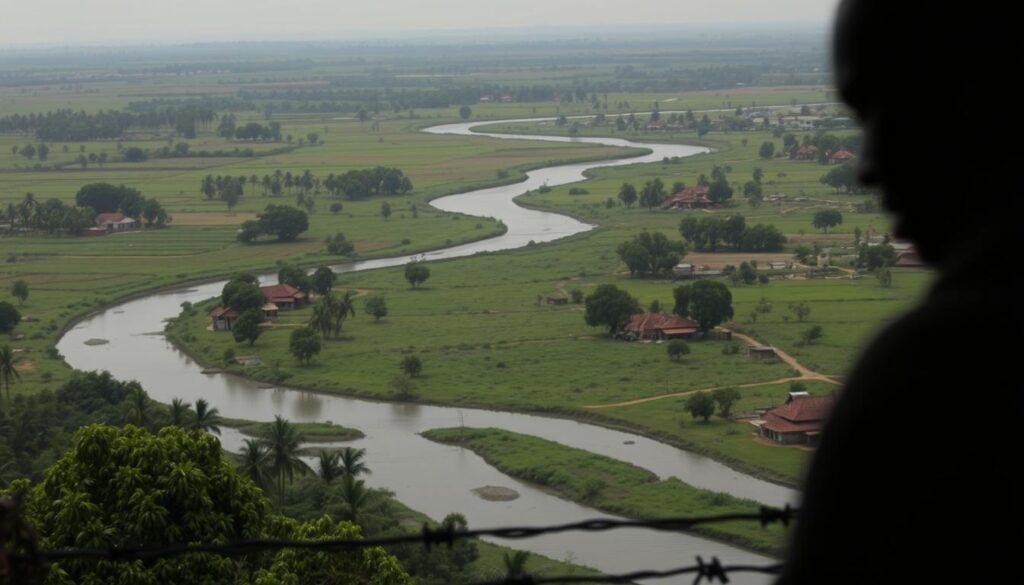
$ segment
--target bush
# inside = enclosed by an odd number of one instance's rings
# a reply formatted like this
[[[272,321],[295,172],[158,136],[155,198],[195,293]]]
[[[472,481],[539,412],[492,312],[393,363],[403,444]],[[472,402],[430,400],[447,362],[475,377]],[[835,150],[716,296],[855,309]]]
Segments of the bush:
[[[569,190],[568,195],[572,196],[586,195],[590,193],[587,189],[575,187]]]

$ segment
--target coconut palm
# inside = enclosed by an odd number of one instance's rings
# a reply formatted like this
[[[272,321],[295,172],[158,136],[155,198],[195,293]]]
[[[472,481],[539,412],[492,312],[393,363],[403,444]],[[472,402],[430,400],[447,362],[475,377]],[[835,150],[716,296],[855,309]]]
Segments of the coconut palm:
[[[283,500],[285,477],[291,482],[295,472],[304,473],[307,468],[298,455],[298,451],[303,440],[302,434],[288,421],[276,415],[274,420],[263,442],[270,452],[271,468],[277,476],[277,488],[279,505]]]
[[[332,308],[325,297],[321,302],[314,306],[313,311],[308,324],[310,328],[318,332],[325,339],[329,337],[333,329],[334,318],[331,312]]]
[[[125,420],[141,428],[148,429],[152,421],[150,400],[144,390],[139,386],[134,386],[128,393],[126,399],[126,407]]]
[[[16,358],[14,352],[7,344],[0,348],[0,378],[7,395],[7,406],[10,407],[10,388],[13,382],[20,381],[20,375],[15,366]]]
[[[363,460],[366,454],[366,449],[359,449],[351,447],[346,447],[341,451],[339,455],[342,474],[347,477],[357,477],[364,474],[369,475],[371,471]]]
[[[522,550],[509,553],[504,553],[503,559],[506,570],[506,578],[511,579],[520,579],[526,575],[526,564],[531,553]]]
[[[344,475],[343,469],[340,463],[340,457],[338,452],[324,450],[319,453],[318,468],[318,475],[325,483],[329,484],[335,479]]]
[[[192,428],[196,430],[200,430],[220,435],[219,425],[221,421],[218,408],[209,408],[209,404],[205,399],[201,398],[195,402],[195,416],[192,422]]]
[[[263,488],[271,484],[271,454],[268,448],[260,440],[254,439],[246,439],[244,448],[241,453],[242,460],[237,469],[242,474],[251,479],[258,485]]]
[[[347,475],[343,477],[339,493],[345,508],[345,514],[346,519],[358,524],[361,514],[370,503],[371,495],[363,480],[359,480],[350,475]]]
[[[338,296],[332,295],[325,295],[324,300],[332,305],[333,331],[335,337],[339,336],[344,322],[349,316],[355,316],[356,313],[354,300],[356,296],[355,291],[345,291],[342,295]]]
[[[191,415],[191,409],[190,404],[185,402],[180,398],[176,398],[172,400],[169,412],[170,425],[176,426],[184,428],[186,426]]]

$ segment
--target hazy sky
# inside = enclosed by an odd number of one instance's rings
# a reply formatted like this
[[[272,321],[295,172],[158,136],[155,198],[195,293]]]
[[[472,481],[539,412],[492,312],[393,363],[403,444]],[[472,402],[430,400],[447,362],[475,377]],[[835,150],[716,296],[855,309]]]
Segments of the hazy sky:
[[[630,0],[622,3],[603,0],[328,0],[4,0],[0,15],[0,45],[64,45],[78,43],[157,43],[179,41],[290,40],[317,39],[345,40],[356,34],[363,38],[378,31],[496,28],[563,25],[672,24],[785,22],[823,23],[829,21],[839,0]]]

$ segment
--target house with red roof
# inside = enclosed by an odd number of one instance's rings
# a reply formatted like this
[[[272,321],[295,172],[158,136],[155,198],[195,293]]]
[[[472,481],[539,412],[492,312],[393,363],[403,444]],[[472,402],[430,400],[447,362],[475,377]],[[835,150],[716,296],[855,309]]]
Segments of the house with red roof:
[[[760,437],[783,444],[798,444],[816,446],[823,426],[835,403],[834,395],[811,396],[804,392],[792,392],[784,405],[771,409],[764,413],[759,429]]]
[[[629,321],[622,330],[626,336],[639,340],[661,340],[677,338],[691,338],[699,335],[700,328],[698,323],[689,319],[667,314],[643,312],[632,315]]]
[[[708,187],[703,185],[696,185],[684,189],[663,202],[661,206],[662,209],[687,209],[706,208],[713,207],[714,203],[707,197]]]
[[[272,303],[282,310],[294,309],[300,307],[306,298],[306,294],[296,288],[286,284],[278,284],[274,285],[261,286],[260,290],[268,304]]]
[[[813,145],[807,145],[796,149],[793,158],[800,160],[816,160],[818,155],[818,148]]]
[[[213,331],[226,331],[231,330],[233,324],[240,316],[237,311],[230,307],[218,306],[210,314]]]
[[[829,157],[829,164],[841,164],[847,162],[857,157],[850,151],[843,149],[839,149],[831,154]]]
[[[115,213],[101,213],[96,216],[95,221],[97,227],[105,228],[108,233],[113,232],[119,232],[135,230],[139,228],[139,224],[135,219],[125,216],[123,213],[117,212]]]

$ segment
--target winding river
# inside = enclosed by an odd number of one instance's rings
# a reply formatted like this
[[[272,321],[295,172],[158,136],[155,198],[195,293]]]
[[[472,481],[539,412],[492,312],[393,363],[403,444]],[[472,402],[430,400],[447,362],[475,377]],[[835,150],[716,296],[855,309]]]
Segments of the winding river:
[[[328,421],[361,429],[367,436],[352,444],[367,449],[367,458],[373,473],[367,478],[370,485],[392,490],[400,500],[438,520],[451,511],[465,514],[471,526],[536,525],[577,521],[607,515],[562,499],[503,475],[470,451],[425,441],[418,433],[432,428],[453,426],[496,427],[540,437],[633,463],[664,477],[676,476],[691,484],[774,505],[797,501],[796,492],[737,472],[710,459],[636,435],[569,420],[488,410],[367,401],[266,385],[225,374],[204,374],[201,367],[160,335],[166,319],[179,314],[181,302],[197,302],[219,295],[223,281],[153,294],[113,306],[79,323],[59,341],[58,348],[72,368],[109,371],[118,378],[139,380],[153,399],[166,403],[177,397],[192,402],[203,396],[226,417],[269,421],[277,414],[295,422]],[[457,258],[485,251],[507,250],[569,236],[594,228],[565,215],[526,209],[513,203],[513,197],[545,184],[552,186],[579,181],[586,169],[659,161],[664,157],[691,156],[708,151],[701,147],[667,144],[640,144],[621,139],[507,135],[472,131],[480,122],[435,126],[424,131],[435,134],[481,135],[510,140],[524,139],[644,147],[653,151],[645,156],[550,167],[529,172],[526,182],[443,197],[431,203],[442,210],[498,218],[509,228],[506,234],[490,239],[427,253],[427,259]],[[511,545],[558,559],[568,559],[612,573],[648,569],[664,569],[691,564],[696,556],[717,556],[724,563],[767,563],[771,560],[725,545],[687,535],[638,530],[625,530],[602,534],[586,533],[559,534],[515,542]],[[507,485],[520,492],[521,498],[508,502],[486,502],[469,491],[484,485]],[[407,256],[334,265],[336,272],[368,270],[406,264]],[[222,440],[226,449],[239,450],[244,437],[226,428]],[[733,583],[769,583],[766,577],[737,575]],[[89,338],[107,339],[108,345],[85,345]],[[656,582],[691,582],[692,578]]]

